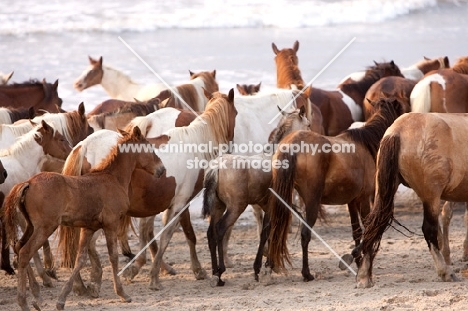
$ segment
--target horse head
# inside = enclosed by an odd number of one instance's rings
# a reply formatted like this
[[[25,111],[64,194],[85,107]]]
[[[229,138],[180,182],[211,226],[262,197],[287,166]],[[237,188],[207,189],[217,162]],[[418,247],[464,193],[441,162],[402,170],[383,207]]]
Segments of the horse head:
[[[37,134],[35,137],[36,142],[40,145],[43,149],[44,154],[48,155],[54,158],[65,160],[71,151],[73,147],[71,145],[60,132],[55,129],[43,120],[42,119],[41,125],[37,130]]]
[[[103,58],[101,57],[97,60],[92,58],[88,56],[90,64],[74,82],[74,88],[80,92],[87,88],[95,85],[100,84],[103,76]]]

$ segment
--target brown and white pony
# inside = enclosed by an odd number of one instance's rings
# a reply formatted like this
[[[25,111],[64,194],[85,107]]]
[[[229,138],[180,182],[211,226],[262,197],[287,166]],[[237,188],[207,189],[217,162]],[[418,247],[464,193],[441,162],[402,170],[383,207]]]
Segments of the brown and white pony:
[[[459,58],[452,68],[448,69],[441,69],[435,72],[430,73],[417,83],[411,94],[411,107],[413,112],[441,112],[464,113],[468,112],[468,56]]]
[[[256,85],[252,84],[249,85],[245,84],[236,84],[236,87],[239,93],[244,96],[257,94],[260,90],[261,85],[261,81],[260,83]]]
[[[364,288],[373,286],[372,273],[373,262],[378,251],[383,233],[391,224],[394,219],[394,196],[400,183],[413,189],[422,201],[424,213],[422,228],[423,233],[433,259],[438,276],[444,281],[453,281],[457,279],[441,252],[438,234],[440,206],[441,199],[456,202],[468,202],[468,172],[465,155],[468,155],[468,144],[466,140],[466,134],[468,130],[468,114],[436,113],[410,113],[402,116],[388,129],[380,144],[377,160],[376,183],[376,190],[373,209],[366,220],[366,224],[361,245],[352,252],[354,256],[362,258],[356,281],[358,287]]]
[[[188,105],[195,111],[203,111],[208,101],[203,89],[205,89],[208,94],[211,94],[219,90],[216,80],[216,70],[209,72],[207,71],[196,73],[189,71],[190,75],[190,80],[188,83],[180,85],[172,89],[167,89],[158,94],[155,98],[160,100],[160,107],[171,107],[181,109],[189,109]]]
[[[360,222],[366,217],[370,210],[370,203],[374,193],[375,160],[380,140],[386,130],[403,111],[400,103],[396,100],[385,99],[376,103],[379,107],[378,112],[361,128],[348,130],[337,136],[328,137],[305,131],[294,132],[284,138],[281,142],[273,158],[281,163],[287,163],[288,167],[273,168],[272,181],[272,190],[291,206],[293,189],[296,189],[305,204],[306,220],[309,225],[313,227],[319,215],[323,215],[322,204],[340,205],[347,203],[351,221],[353,239],[356,246],[360,243],[362,232]],[[284,269],[285,261],[290,262],[289,253],[287,247],[287,241],[291,211],[275,196],[270,196],[270,218],[271,222],[269,246],[269,254],[274,268]],[[303,227],[301,234],[302,256],[303,260],[302,273],[305,282],[315,279],[310,272],[308,264],[308,245],[312,234],[307,227]],[[293,150],[296,146],[308,146]],[[291,152],[286,151],[290,148]]]

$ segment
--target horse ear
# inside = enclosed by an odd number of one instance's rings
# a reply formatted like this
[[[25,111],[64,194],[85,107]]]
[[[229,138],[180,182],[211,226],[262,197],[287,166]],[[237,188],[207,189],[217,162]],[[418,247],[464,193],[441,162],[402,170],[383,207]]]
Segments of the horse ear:
[[[33,106],[31,106],[28,111],[28,115],[29,119],[33,119],[35,116],[35,111]]]
[[[395,65],[394,61],[392,60],[390,63],[390,64],[393,68]]]
[[[293,48],[294,51],[297,52],[299,48],[299,41],[296,40],[294,43]]]
[[[244,92],[244,91],[241,85],[237,84],[236,83],[236,87],[238,91],[241,95],[245,95]]]
[[[211,73],[212,77],[215,78],[216,76],[216,70],[213,70]]]
[[[235,89],[231,88],[228,94],[228,98],[229,102],[235,103],[234,102],[234,90]]]
[[[276,55],[280,52],[279,51],[276,45],[274,44],[276,43],[272,43],[272,47],[273,51]]]
[[[255,86],[254,85],[254,90],[257,92],[261,91],[260,90],[261,85],[261,81],[260,83]]]
[[[299,114],[301,117],[305,115],[305,106],[301,106],[299,110]]]
[[[444,62],[445,68],[450,68],[449,60],[447,56],[444,57]]]
[[[43,120],[41,120],[41,125],[43,129],[47,132],[53,131],[52,127]]]
[[[37,126],[39,124],[30,119],[29,121],[33,127]]]
[[[97,60],[95,60],[90,56],[88,54],[88,58],[91,65],[92,65],[97,62],[95,61]]]
[[[366,97],[365,99],[366,99],[371,106],[374,106],[375,103],[370,100],[370,99]]]
[[[47,83],[45,78],[43,78],[42,82],[43,86],[44,95],[45,98],[49,98],[50,96],[50,89]]]
[[[210,99],[214,96],[212,94],[207,91],[203,86],[202,88],[205,96],[208,100],[212,100]]]
[[[120,135],[121,134],[123,136],[129,135],[127,134],[129,133],[124,130],[119,128],[118,128],[117,129]]]
[[[139,127],[137,126],[136,125],[133,129],[132,134],[133,137],[138,138],[142,138],[143,136]]]
[[[378,66],[380,64],[374,60],[373,63],[374,61],[375,66]]]
[[[103,67],[102,66],[103,62],[103,58],[102,55],[99,59],[99,66]]]
[[[303,94],[304,94],[308,97],[306,98],[310,98],[310,95],[312,91],[312,86],[308,86],[303,92]]]
[[[58,78],[54,83],[53,85],[54,89],[57,89],[58,87]]]
[[[5,81],[5,84],[9,81],[14,73],[14,71],[13,71],[8,74],[6,74],[3,76],[3,80]]]
[[[85,109],[84,102],[82,102],[79,104],[78,111],[80,115],[80,116],[84,116],[85,114]]]
[[[189,71],[190,77],[194,76],[196,74],[190,70]]]
[[[429,61],[431,59],[425,56],[423,56],[424,60]]]
[[[134,98],[134,101],[139,104],[143,104],[143,102],[138,100],[137,98]]]
[[[284,111],[277,105],[277,107],[279,111],[283,116],[287,116],[286,112]]]

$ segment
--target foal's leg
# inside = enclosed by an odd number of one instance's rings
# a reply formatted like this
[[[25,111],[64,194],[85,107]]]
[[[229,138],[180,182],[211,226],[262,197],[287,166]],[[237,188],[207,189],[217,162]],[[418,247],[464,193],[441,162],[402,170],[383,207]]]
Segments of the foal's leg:
[[[440,198],[436,198],[431,200],[423,200],[424,213],[424,217],[422,229],[425,238],[434,261],[437,272],[439,276],[444,281],[453,281],[457,279],[454,274],[446,263],[439,249],[438,237],[438,228],[439,226],[438,219],[440,211]]]
[[[47,273],[46,272],[44,268],[38,252],[36,252],[33,256],[34,264],[38,273],[38,275],[42,278],[43,282],[43,285],[47,287],[52,287],[53,285],[51,279]]]
[[[11,265],[10,260],[10,251],[9,246],[7,240],[6,231],[2,223],[1,222],[1,216],[0,219],[1,239],[1,250],[0,269],[6,271],[6,273],[10,275],[14,275],[15,274],[14,270]]]
[[[266,242],[267,241],[270,229],[270,222],[268,213],[265,213],[263,220],[262,231],[260,238],[259,246],[258,249],[254,263],[253,267],[254,267],[255,280],[259,282],[259,274],[261,269],[263,254]]]
[[[96,249],[96,242],[99,236],[99,235],[94,233],[89,243],[88,254],[90,260],[91,268],[90,279],[90,283],[87,289],[87,291],[91,297],[95,298],[99,297],[102,280],[102,267],[99,255]]]
[[[152,241],[149,246],[150,252],[151,252],[152,262],[156,256],[158,249],[158,248],[154,233],[154,226],[155,216],[151,216],[146,218],[147,226],[146,228],[147,232],[146,231],[147,239],[145,245],[146,245],[148,241]],[[165,274],[172,275],[176,275],[176,271],[173,267],[168,264],[163,260],[161,264],[161,271]],[[163,225],[165,226],[166,224],[163,220]]]
[[[441,250],[442,254],[447,265],[451,264],[450,256],[449,233],[449,227],[453,214],[453,208],[456,203],[452,202],[446,201],[443,206],[440,216],[441,226],[441,233],[439,230],[439,247]]]
[[[57,280],[56,269],[55,267],[54,258],[51,250],[49,241],[47,240],[42,247],[43,251],[44,264],[45,272],[48,276]]]

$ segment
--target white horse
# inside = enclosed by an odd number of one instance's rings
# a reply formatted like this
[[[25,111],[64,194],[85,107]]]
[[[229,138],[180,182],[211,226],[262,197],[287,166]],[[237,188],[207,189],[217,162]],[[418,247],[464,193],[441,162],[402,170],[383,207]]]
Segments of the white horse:
[[[425,74],[433,70],[448,68],[450,67],[448,57],[447,56],[441,57],[435,59],[431,59],[426,57],[422,60],[417,63],[405,68],[400,69],[401,73],[405,78],[418,81],[423,78]],[[365,76],[365,71],[359,71],[351,74],[342,79],[339,84],[340,85],[344,83],[349,80],[356,82],[361,80]]]
[[[111,98],[128,101],[133,101],[136,99],[141,101],[145,101],[155,97],[162,91],[168,88],[162,83],[143,85],[134,82],[129,76],[118,70],[107,66],[103,66],[103,60],[101,56],[98,60],[89,57],[90,64],[76,80],[74,83],[74,88],[81,92],[85,89],[98,84],[101,84],[104,89],[109,95]]]

